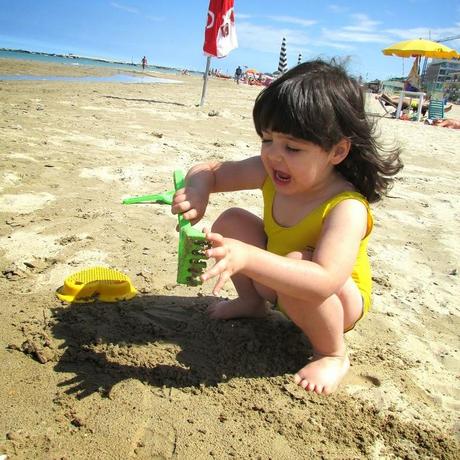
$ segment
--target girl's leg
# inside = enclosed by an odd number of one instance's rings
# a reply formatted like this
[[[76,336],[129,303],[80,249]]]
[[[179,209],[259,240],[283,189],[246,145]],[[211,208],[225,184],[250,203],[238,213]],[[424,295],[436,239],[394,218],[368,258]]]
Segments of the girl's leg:
[[[344,331],[355,324],[362,314],[362,297],[357,287],[350,277],[340,290],[319,305],[314,303],[284,295],[279,295],[279,301],[289,318],[305,333],[313,347],[314,353],[312,359],[306,366],[299,370],[295,376],[295,382],[308,391],[327,394],[334,391],[348,370],[349,366],[349,361],[346,351],[344,336]],[[292,253],[289,257],[298,258],[305,256],[300,253]],[[312,257],[308,254],[306,258]]]
[[[238,274],[232,277],[232,281],[238,294],[238,299],[221,301],[209,307],[208,312],[212,318],[219,319],[228,319],[238,317],[261,317],[266,315],[268,310],[264,299],[268,297],[275,298],[275,292],[256,284],[249,278],[241,274]],[[263,227],[263,223],[261,219],[245,210],[238,208],[231,208],[220,215],[212,227],[212,231],[222,234],[225,237],[237,239],[246,243],[262,248],[266,248],[266,236]]]

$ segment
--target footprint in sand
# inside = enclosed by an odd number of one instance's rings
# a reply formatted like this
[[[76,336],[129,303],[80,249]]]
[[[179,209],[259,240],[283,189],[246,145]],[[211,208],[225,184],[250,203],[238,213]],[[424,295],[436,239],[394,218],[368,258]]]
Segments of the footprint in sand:
[[[355,375],[349,374],[344,378],[344,383],[354,385],[370,388],[373,387],[380,387],[382,384],[381,380],[377,377],[366,374],[359,374]]]
[[[20,183],[21,179],[18,175],[11,171],[4,171],[2,176],[0,179],[0,191],[4,190],[6,188],[14,186]]]
[[[48,203],[55,200],[55,196],[45,192],[38,193],[27,193],[14,195],[10,194],[7,194],[0,196],[0,212],[24,214],[28,214],[44,207]]]

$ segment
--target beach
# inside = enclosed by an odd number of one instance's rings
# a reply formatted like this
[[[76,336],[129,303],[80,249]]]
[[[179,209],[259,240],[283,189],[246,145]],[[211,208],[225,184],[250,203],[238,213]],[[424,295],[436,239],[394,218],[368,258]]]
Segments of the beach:
[[[0,453],[11,459],[294,459],[395,459],[459,459],[459,264],[460,188],[459,131],[389,118],[371,94],[367,106],[377,122],[377,129],[384,141],[402,145],[404,166],[387,198],[373,207],[375,225],[369,247],[374,283],[372,311],[346,336],[352,367],[336,394],[327,397],[307,393],[293,382],[293,375],[312,354],[308,342],[291,322],[276,312],[261,320],[213,321],[205,313],[212,301],[212,282],[195,288],[176,284],[177,252],[176,218],[165,204],[122,205],[123,198],[172,190],[172,172],[206,160],[237,160],[258,154],[261,145],[252,124],[252,106],[260,88],[216,78],[209,79],[205,106],[199,107],[203,82],[199,76],[146,73],[181,83],[134,84],[51,81],[0,81],[0,293]],[[54,295],[67,276],[93,266],[108,266],[128,275],[138,292],[134,299],[112,303],[67,304]],[[109,76],[115,70],[0,59],[0,75]],[[209,226],[222,211],[235,205],[262,215],[260,191],[212,195],[206,216],[198,227]],[[230,282],[223,289],[223,297],[236,295]],[[447,116],[460,119],[460,106],[454,106]]]

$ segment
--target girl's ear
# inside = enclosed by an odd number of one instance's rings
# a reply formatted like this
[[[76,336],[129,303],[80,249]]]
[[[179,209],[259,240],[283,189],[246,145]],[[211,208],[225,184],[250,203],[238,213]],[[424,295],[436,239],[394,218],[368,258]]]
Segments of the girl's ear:
[[[351,143],[349,139],[344,137],[333,147],[331,154],[331,161],[333,165],[337,165],[343,161],[347,156],[349,152],[351,147]]]

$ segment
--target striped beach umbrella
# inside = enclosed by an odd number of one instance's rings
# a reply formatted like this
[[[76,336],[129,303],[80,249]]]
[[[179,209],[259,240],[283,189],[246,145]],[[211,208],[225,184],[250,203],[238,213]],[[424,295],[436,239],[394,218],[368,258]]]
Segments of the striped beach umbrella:
[[[298,58],[297,65],[301,64],[302,60],[302,55],[303,54],[299,53]]]
[[[279,61],[278,70],[281,74],[285,73],[287,70],[287,64],[286,43],[286,39],[283,37],[280,53]]]

